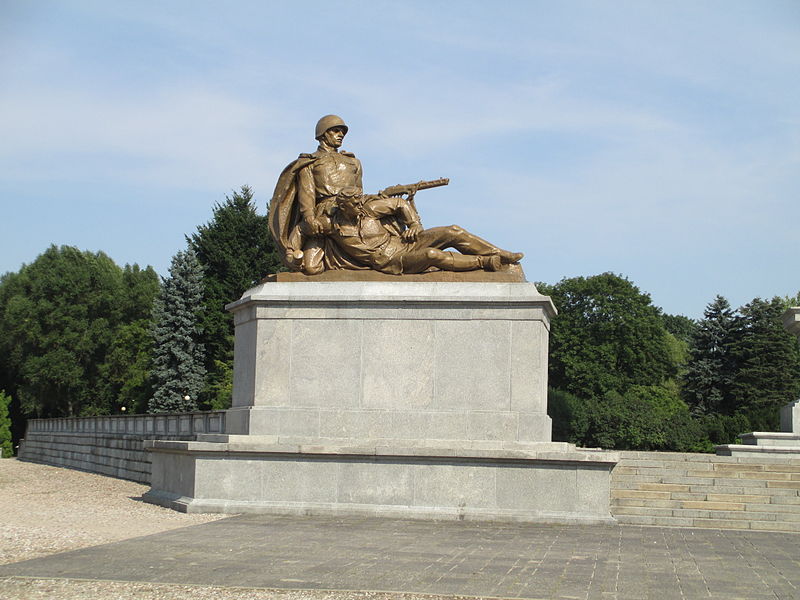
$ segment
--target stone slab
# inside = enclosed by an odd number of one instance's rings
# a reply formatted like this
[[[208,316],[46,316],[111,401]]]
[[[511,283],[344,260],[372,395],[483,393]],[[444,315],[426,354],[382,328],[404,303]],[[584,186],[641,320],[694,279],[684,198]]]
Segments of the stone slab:
[[[741,457],[750,456],[756,457],[761,456],[768,457],[772,456],[779,457],[777,456],[785,457],[800,456],[800,446],[770,445],[740,444],[727,444],[715,446],[715,451],[718,455],[723,456]]]
[[[742,442],[747,445],[768,446],[777,446],[796,447],[800,451],[800,432],[796,433],[786,432],[752,432],[741,435]]]
[[[514,448],[395,448],[375,446],[297,446],[239,436],[224,442],[192,442],[150,441],[145,445],[151,454],[153,473],[151,490],[143,497],[146,501],[186,512],[301,514],[351,514],[470,520],[507,520],[596,523],[613,521],[609,511],[609,474],[618,457],[616,453],[582,452],[560,444],[545,444]]]
[[[354,270],[346,269],[326,271],[317,275],[308,275],[298,272],[283,272],[267,276],[260,283],[275,282],[323,282],[364,281],[417,282],[526,282],[521,265],[507,265],[502,269],[495,272],[481,271],[454,272],[450,271],[434,271],[418,274],[393,275],[372,270]]]

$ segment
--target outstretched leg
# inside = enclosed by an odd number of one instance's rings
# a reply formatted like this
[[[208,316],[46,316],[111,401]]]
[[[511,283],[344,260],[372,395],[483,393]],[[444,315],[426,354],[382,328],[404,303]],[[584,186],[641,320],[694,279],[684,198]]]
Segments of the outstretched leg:
[[[442,250],[449,248],[454,248],[464,255],[499,256],[503,264],[518,263],[523,257],[523,253],[513,253],[500,248],[456,225],[440,227],[427,229],[420,233],[416,242],[416,246],[426,246]]]
[[[498,271],[501,267],[501,258],[496,255],[485,256],[481,255],[468,255],[445,251],[434,248],[428,248],[410,252],[402,256],[402,273],[421,273],[432,267],[447,271],[470,271],[484,269],[490,271]]]

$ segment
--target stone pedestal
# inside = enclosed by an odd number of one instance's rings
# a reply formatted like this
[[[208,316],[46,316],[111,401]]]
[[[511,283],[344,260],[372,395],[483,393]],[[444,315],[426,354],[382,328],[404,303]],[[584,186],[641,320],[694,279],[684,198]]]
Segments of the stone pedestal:
[[[351,512],[429,517],[609,521],[609,475],[618,457],[613,453],[578,451],[569,444],[551,442],[551,426],[547,411],[547,362],[549,323],[556,309],[529,283],[395,281],[308,282],[264,282],[227,307],[234,313],[236,329],[233,407],[226,414],[226,434],[198,436],[198,442],[152,441],[153,483],[146,499],[182,510],[225,512]]]
[[[549,318],[556,313],[549,299],[541,296],[531,284],[365,282],[307,283],[267,283],[251,290],[228,308],[235,313],[236,335],[233,406],[226,420],[228,434],[273,435],[311,440],[453,440],[550,441],[551,423],[546,411]]]

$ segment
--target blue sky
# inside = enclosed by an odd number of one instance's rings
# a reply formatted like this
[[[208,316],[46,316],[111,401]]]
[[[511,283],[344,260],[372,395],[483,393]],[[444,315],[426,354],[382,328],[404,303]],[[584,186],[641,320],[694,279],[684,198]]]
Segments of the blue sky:
[[[263,214],[280,170],[300,152],[314,151],[313,126],[322,114],[339,113],[351,127],[344,146],[362,159],[367,192],[398,183],[449,176],[450,186],[420,193],[417,201],[425,226],[457,223],[508,249],[527,253],[522,265],[529,280],[554,283],[562,278],[610,271],[627,276],[668,313],[698,317],[717,293],[739,306],[757,296],[794,295],[800,288],[800,1],[543,2],[425,1],[389,2],[107,2],[0,0],[0,272],[15,271],[54,243],[107,252],[117,263],[149,264],[165,275],[172,255],[184,247],[184,236],[210,219],[213,205],[244,183],[251,186]]]

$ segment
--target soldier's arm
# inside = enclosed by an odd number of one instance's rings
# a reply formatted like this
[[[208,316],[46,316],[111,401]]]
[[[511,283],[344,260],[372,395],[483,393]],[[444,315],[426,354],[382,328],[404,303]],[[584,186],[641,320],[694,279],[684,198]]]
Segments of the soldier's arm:
[[[365,201],[363,207],[364,212],[370,216],[379,218],[383,217],[392,216],[396,217],[399,222],[407,228],[401,235],[407,241],[415,241],[417,237],[423,230],[419,216],[411,203],[400,197],[386,197],[375,195],[373,196],[365,196]]]
[[[316,206],[315,189],[313,177],[310,166],[301,169],[298,173],[297,187],[298,203],[301,216],[306,229],[305,233],[309,235],[318,235],[321,231],[321,226],[316,218],[315,211]]]
[[[362,166],[360,160],[355,159],[357,164],[356,169],[355,179],[356,185],[360,190],[363,190],[362,177]]]

